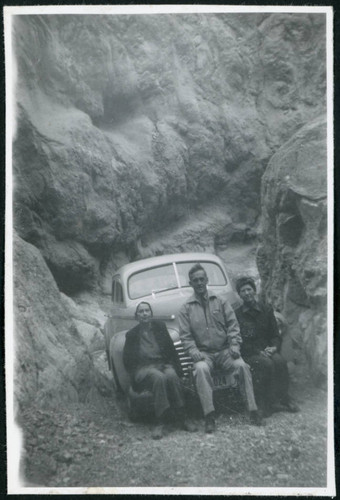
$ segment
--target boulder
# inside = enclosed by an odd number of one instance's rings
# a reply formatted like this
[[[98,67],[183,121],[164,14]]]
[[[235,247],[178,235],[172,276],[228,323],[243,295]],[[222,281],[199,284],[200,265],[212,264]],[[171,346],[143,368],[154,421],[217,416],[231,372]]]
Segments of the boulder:
[[[14,323],[13,327],[14,345],[14,367],[15,379],[14,390],[16,404],[22,407],[27,404],[50,405],[54,406],[71,402],[78,402],[85,401],[88,393],[99,380],[101,385],[105,384],[101,375],[96,373],[90,353],[67,309],[52,275],[38,249],[23,240],[19,236],[14,236]]]
[[[262,288],[266,296],[286,318],[293,343],[306,355],[312,376],[316,383],[326,382],[327,372],[327,153],[326,146],[327,129],[325,117],[321,117],[306,125],[285,144],[278,151],[271,159],[262,180],[262,222],[263,226],[262,243],[258,250],[257,260],[262,282]]]
[[[65,307],[73,319],[82,321],[96,328],[103,328],[106,320],[106,314],[103,309],[108,309],[108,304],[101,304],[97,301],[95,296],[86,294],[80,294],[72,298],[62,293],[61,294],[61,299]]]

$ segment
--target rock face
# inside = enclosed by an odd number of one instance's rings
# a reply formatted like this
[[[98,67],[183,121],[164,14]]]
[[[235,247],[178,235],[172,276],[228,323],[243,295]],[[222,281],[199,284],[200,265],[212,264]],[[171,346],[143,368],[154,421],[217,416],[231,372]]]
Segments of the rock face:
[[[265,173],[262,184],[263,216],[263,241],[258,251],[258,265],[265,294],[286,317],[293,340],[305,353],[315,382],[320,383],[326,381],[327,371],[327,199],[327,175],[326,122],[322,119],[318,119],[303,128],[286,143],[279,150],[272,158]]]
[[[52,275],[40,253],[35,247],[16,236],[14,242],[15,253],[14,286],[15,293],[14,310],[15,323],[14,328],[14,339],[16,355],[15,368],[15,400],[20,405],[32,404],[56,406],[70,402],[86,401],[90,394],[108,392],[108,385],[104,378],[95,370],[92,357],[63,301]]]
[[[17,58],[17,128],[14,147],[15,199],[15,226],[20,236],[40,249],[61,291],[70,295],[102,285],[107,292],[108,275],[122,260],[171,251],[211,249],[221,239],[225,244],[239,234],[240,225],[248,232],[253,229],[259,219],[261,177],[271,155],[304,124],[322,113],[325,105],[325,16],[316,14],[191,14],[187,15],[89,16],[58,15],[17,16],[14,23],[14,46]],[[200,224],[191,226],[192,220],[200,220]],[[170,230],[163,238],[158,232]],[[175,234],[169,243],[169,232]],[[183,228],[185,239],[179,238]]]

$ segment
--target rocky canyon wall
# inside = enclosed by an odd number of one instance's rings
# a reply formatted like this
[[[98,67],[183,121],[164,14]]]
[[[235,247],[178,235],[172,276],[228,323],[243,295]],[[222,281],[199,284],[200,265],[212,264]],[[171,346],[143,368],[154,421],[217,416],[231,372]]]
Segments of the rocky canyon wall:
[[[91,314],[82,312],[71,300],[61,294],[45,262],[37,248],[15,235],[14,242],[15,257],[14,278],[14,345],[16,356],[14,369],[15,377],[14,391],[15,395],[15,402],[23,407],[33,403],[44,406],[57,406],[71,402],[75,403],[89,401],[96,397],[110,394],[111,386],[96,368],[93,357],[93,350],[97,347],[84,341],[84,329],[96,330],[100,325],[100,319],[91,318]],[[91,332],[91,339],[95,338],[94,332]]]
[[[194,249],[211,250],[220,240],[227,244],[240,230],[248,233],[258,226],[261,177],[272,154],[301,126],[325,110],[325,20],[323,15],[287,14],[193,14],[188,15],[110,16],[18,16],[14,23],[14,45],[17,57],[17,131],[14,144],[15,225],[20,237],[39,248],[61,290],[69,294],[99,286],[108,293],[111,270],[125,260],[151,254]]]
[[[318,119],[304,127],[285,144],[279,150],[272,158],[264,175],[262,184],[263,224],[262,243],[258,250],[258,265],[261,276],[264,293],[284,315],[288,322],[291,339],[300,352],[306,355],[314,381],[322,385],[327,379],[327,199],[327,160],[326,141],[327,133],[326,122],[322,119]]]

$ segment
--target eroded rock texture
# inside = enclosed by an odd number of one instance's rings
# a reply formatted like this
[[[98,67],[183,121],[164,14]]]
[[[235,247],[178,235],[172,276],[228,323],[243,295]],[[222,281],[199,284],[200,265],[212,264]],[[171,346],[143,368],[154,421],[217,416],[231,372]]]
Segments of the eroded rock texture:
[[[285,316],[288,322],[291,335],[295,342],[306,354],[314,381],[320,384],[326,380],[327,368],[327,187],[326,122],[322,119],[318,119],[303,128],[286,143],[279,150],[272,158],[265,173],[262,184],[263,216],[263,242],[258,252],[258,264],[264,290],[266,295]]]
[[[30,404],[35,401],[38,405],[62,405],[71,402],[86,401],[95,393],[105,393],[109,389],[105,380],[94,368],[92,356],[62,298],[51,273],[37,248],[16,236],[14,240],[15,255],[14,280],[14,318],[14,343],[16,352],[15,371],[15,401],[21,405]]]
[[[270,157],[298,128],[324,111],[325,83],[325,16],[301,14],[191,14],[187,15],[113,16],[18,16],[14,23],[14,46],[17,56],[17,131],[14,146],[15,198],[15,226],[21,237],[39,248],[62,291],[69,295],[101,285],[108,292],[111,271],[123,261],[141,256],[172,251],[214,249],[220,240],[227,245],[243,228],[246,235],[256,226],[260,212],[260,191],[261,177]]]

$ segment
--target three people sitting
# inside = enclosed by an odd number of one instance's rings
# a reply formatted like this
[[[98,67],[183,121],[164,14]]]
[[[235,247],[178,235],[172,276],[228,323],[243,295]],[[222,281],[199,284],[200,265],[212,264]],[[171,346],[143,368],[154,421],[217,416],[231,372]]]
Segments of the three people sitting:
[[[280,336],[272,308],[260,302],[256,297],[256,287],[253,278],[245,277],[238,279],[236,289],[244,303],[235,313],[227,300],[218,296],[207,288],[208,280],[207,274],[203,266],[197,262],[189,271],[189,282],[194,292],[181,307],[179,314],[179,332],[185,352],[193,359],[195,385],[205,419],[205,432],[210,433],[216,429],[213,395],[212,369],[221,368],[239,390],[249,414],[251,424],[263,425],[262,415],[268,416],[275,411],[285,410],[293,412],[298,411],[288,394],[289,376],[286,362],[279,353],[280,345]],[[185,401],[181,379],[182,371],[175,347],[164,322],[154,320],[151,305],[147,302],[141,302],[137,305],[135,316],[139,324],[127,332],[123,356],[124,365],[130,376],[133,389],[137,391],[148,390],[152,393],[156,423],[152,436],[157,439],[163,436],[165,424],[173,418],[181,428],[191,432],[197,429],[188,419],[185,410]]]

